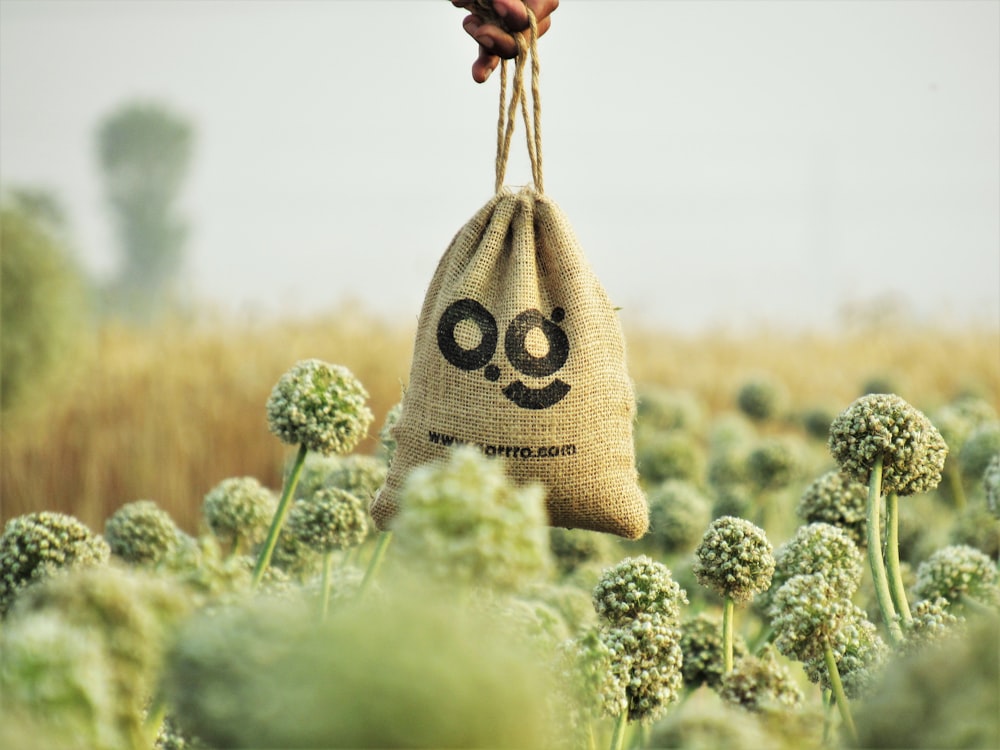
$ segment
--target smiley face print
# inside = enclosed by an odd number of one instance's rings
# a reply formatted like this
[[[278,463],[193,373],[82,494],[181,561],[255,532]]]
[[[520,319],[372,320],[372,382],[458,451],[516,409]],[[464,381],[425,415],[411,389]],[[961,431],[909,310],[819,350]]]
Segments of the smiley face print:
[[[441,316],[437,329],[438,346],[446,360],[457,368],[467,371],[482,369],[484,377],[491,382],[499,381],[502,373],[499,366],[492,362],[499,343],[499,330],[495,318],[482,304],[470,298],[463,298],[449,305]],[[505,356],[514,369],[523,375],[538,378],[554,375],[565,363],[569,355],[569,340],[564,330],[558,325],[565,317],[564,309],[556,307],[548,319],[537,309],[524,310],[513,319],[505,331],[503,345]],[[570,384],[555,377],[548,385],[534,389],[518,379],[501,388],[503,395],[520,408],[538,410],[547,408],[561,401],[570,390]]]

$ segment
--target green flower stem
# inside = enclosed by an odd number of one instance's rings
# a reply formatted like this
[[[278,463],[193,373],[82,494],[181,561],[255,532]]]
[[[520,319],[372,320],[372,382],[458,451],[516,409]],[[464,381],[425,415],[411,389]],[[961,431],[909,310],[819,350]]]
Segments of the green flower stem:
[[[963,593],[959,597],[958,601],[971,612],[981,616],[996,616],[997,612],[994,608],[967,594]]]
[[[627,709],[617,716],[609,750],[623,750],[624,747],[625,733],[628,721],[627,717],[628,713]]]
[[[370,559],[360,587],[359,595],[365,591],[377,572],[385,555],[386,550],[391,539],[392,531],[385,531],[380,534],[374,550]]]
[[[157,691],[153,698],[145,718],[143,726],[144,741],[147,747],[154,747],[167,713],[167,702],[161,690]]]
[[[890,492],[886,498],[887,516],[886,514],[887,536],[885,559],[891,596],[896,609],[905,624],[910,622],[912,617],[907,600],[903,583],[899,555],[898,529],[899,511],[899,499],[896,492]]]
[[[967,505],[967,499],[962,480],[961,473],[956,461],[950,458],[945,465],[945,470],[944,474],[948,481],[948,485],[951,492],[956,510],[961,511],[965,509]]]
[[[723,630],[724,668],[724,673],[729,673],[733,668],[733,631],[734,609],[734,600],[728,595],[724,597],[723,618],[722,624]]]
[[[823,689],[822,694],[823,716],[822,739],[822,746],[827,748],[830,744],[831,711],[833,706],[832,693],[829,689]]]
[[[824,656],[830,679],[833,695],[842,719],[850,735],[852,742],[856,746],[858,742],[858,735],[844,690],[835,658],[831,648],[827,642],[824,649]]]
[[[880,514],[883,459],[881,454],[876,460],[869,478],[869,488],[867,504],[867,550],[876,596],[882,616],[888,630],[892,647],[898,646],[902,639],[902,633],[892,601],[886,572],[881,551]]]
[[[326,619],[329,607],[330,595],[331,573],[333,561],[333,552],[328,550],[324,552],[323,562],[322,583],[321,616],[321,621]]]
[[[257,586],[270,562],[280,532],[290,507],[292,498],[301,473],[308,450],[305,444],[301,444],[291,471],[285,485],[263,547],[260,552],[252,575],[252,587]]]

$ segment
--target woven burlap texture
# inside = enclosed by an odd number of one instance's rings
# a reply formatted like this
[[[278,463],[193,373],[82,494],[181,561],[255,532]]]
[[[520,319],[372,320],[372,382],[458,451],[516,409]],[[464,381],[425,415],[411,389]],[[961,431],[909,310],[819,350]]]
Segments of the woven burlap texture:
[[[398,493],[409,471],[423,463],[445,459],[451,445],[469,443],[504,462],[508,475],[518,483],[537,482],[545,486],[551,525],[608,532],[634,540],[646,532],[649,514],[636,474],[632,433],[635,410],[634,391],[626,369],[624,341],[616,313],[585,258],[564,213],[548,198],[529,186],[516,193],[501,189],[457,234],[436,268],[419,319],[411,370],[400,417],[392,433],[398,445],[385,484],[370,508],[377,527],[387,529],[398,508]]]

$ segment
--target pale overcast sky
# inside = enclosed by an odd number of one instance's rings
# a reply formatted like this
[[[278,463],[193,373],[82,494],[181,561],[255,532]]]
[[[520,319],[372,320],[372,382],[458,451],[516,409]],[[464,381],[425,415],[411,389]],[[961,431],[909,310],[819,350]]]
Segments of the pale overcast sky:
[[[822,325],[835,320],[845,302],[903,299],[922,317],[1000,322],[1000,3],[990,0],[679,1],[564,0],[540,46],[546,191],[565,211],[622,318],[686,330],[751,323]],[[79,256],[95,274],[110,274],[116,258],[93,151],[98,120],[132,97],[162,101],[191,120],[197,131],[196,157],[180,205],[193,224],[185,274],[196,294],[229,310],[309,313],[355,298],[372,310],[414,321],[435,264],[453,235],[492,193],[497,80],[478,87],[468,74],[475,47],[461,29],[462,13],[443,0],[192,1],[0,0],[0,184],[51,188],[68,209]],[[521,139],[508,183],[530,180]]]

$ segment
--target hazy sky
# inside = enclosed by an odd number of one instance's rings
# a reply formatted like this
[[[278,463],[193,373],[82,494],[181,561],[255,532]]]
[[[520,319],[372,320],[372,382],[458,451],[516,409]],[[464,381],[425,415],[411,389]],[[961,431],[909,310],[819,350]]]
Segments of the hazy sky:
[[[1000,3],[991,0],[743,1],[564,0],[540,46],[546,191],[567,213],[592,264],[624,318],[689,330],[711,325],[830,323],[844,304],[902,298],[922,317],[1000,322]],[[155,99],[188,117],[197,129],[196,155],[180,206],[193,225],[185,277],[197,295],[233,311],[312,312],[355,297],[371,309],[415,320],[426,285],[450,238],[492,193],[497,80],[478,87],[468,74],[475,47],[461,29],[462,13],[443,0],[281,2],[0,0],[0,184],[51,188],[67,207],[80,258],[96,274],[109,274],[117,261],[94,153],[94,129],[101,118],[130,98]],[[521,140],[507,183],[530,181]]]

